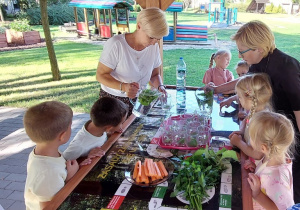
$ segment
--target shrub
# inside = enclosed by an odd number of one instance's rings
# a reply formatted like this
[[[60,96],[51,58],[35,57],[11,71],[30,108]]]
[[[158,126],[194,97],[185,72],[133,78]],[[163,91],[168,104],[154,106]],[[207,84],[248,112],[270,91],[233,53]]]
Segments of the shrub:
[[[67,22],[74,22],[75,20],[74,13],[74,9],[66,4],[54,4],[48,6],[48,15],[49,25],[62,25]],[[28,19],[30,24],[33,25],[41,25],[41,17],[40,8],[31,8],[24,12],[19,13],[19,18],[26,18]],[[77,8],[78,20],[78,21],[82,21],[84,20],[84,16],[83,9],[81,8]]]
[[[279,5],[278,8],[278,13],[284,13],[284,11],[281,5]]]
[[[17,19],[19,20],[15,20],[9,24],[10,29],[12,29],[16,31],[23,32],[31,31],[31,26],[30,28],[29,21],[26,19]]]
[[[4,34],[6,32],[6,28],[1,26],[0,27],[0,34]]]
[[[266,6],[265,8],[265,12],[268,13],[272,13],[274,6],[274,5],[272,2],[271,4]]]
[[[278,13],[279,10],[277,9],[279,8],[274,6],[272,10],[272,13]]]
[[[248,6],[248,4],[244,3],[232,3],[227,7],[232,8],[237,8],[238,10],[238,12],[246,12],[246,10]]]

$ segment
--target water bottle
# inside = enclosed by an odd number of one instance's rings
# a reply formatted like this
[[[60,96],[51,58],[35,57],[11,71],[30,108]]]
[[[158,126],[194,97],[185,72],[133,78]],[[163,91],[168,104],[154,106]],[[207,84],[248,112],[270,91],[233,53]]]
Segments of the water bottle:
[[[180,59],[178,62],[176,70],[176,74],[177,80],[176,86],[177,94],[176,92],[177,110],[179,112],[184,112],[186,108],[186,69],[186,65],[182,57],[180,57]]]

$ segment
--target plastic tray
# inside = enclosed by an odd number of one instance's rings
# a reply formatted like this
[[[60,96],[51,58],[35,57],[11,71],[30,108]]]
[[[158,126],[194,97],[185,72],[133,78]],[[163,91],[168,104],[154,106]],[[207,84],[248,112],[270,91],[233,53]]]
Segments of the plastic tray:
[[[205,145],[200,145],[196,147],[188,147],[184,146],[184,147],[177,146],[167,145],[163,144],[162,139],[160,136],[158,139],[157,137],[157,143],[161,148],[168,149],[172,149],[187,150],[197,150],[201,148],[205,148],[207,146]],[[210,140],[210,137],[209,138]]]

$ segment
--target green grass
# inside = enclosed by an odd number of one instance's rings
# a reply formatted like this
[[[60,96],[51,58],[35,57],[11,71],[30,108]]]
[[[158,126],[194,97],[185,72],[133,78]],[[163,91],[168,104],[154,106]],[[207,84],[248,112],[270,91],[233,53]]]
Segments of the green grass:
[[[0,86],[0,106],[21,107],[28,107],[46,100],[58,100],[68,104],[72,107],[73,111],[82,112],[88,112],[94,101],[98,98],[100,84],[95,80],[95,74],[98,60],[102,52],[103,47],[89,44],[75,43],[68,41],[56,41],[54,44],[62,79],[61,81],[53,81],[46,48],[0,52],[0,71],[1,75]],[[208,67],[210,55],[218,49],[177,49],[164,51],[164,84],[176,84],[176,66],[178,59],[182,56],[187,64],[187,86],[201,86],[204,73]],[[287,15],[264,15],[258,14],[238,13],[238,22],[246,22],[254,18],[262,20],[269,25],[274,32],[276,39],[276,43],[279,49],[300,60],[300,44],[299,40],[300,30],[300,17],[291,17]],[[195,14],[190,12],[188,13],[179,13],[178,18],[178,24],[189,24],[198,25],[207,24],[207,14]],[[219,42],[230,40],[230,36],[236,32],[236,29],[209,29],[209,34],[217,33]],[[76,34],[66,33],[59,31],[59,26],[51,26],[51,33],[55,40],[59,40],[62,37],[76,37]],[[229,68],[235,75],[234,67],[239,59],[236,50],[232,50],[232,59]],[[167,13],[167,18],[170,25],[173,25],[172,13]],[[40,31],[43,38],[42,26],[34,26],[35,29]],[[136,27],[133,21],[130,25],[131,32]]]

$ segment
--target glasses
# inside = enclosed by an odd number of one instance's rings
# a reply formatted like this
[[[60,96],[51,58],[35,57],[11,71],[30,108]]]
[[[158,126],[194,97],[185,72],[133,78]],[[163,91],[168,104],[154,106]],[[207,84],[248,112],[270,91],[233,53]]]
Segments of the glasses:
[[[243,51],[239,51],[238,49],[238,51],[241,56],[243,56],[243,54],[251,50],[254,50],[250,48],[248,49]]]

